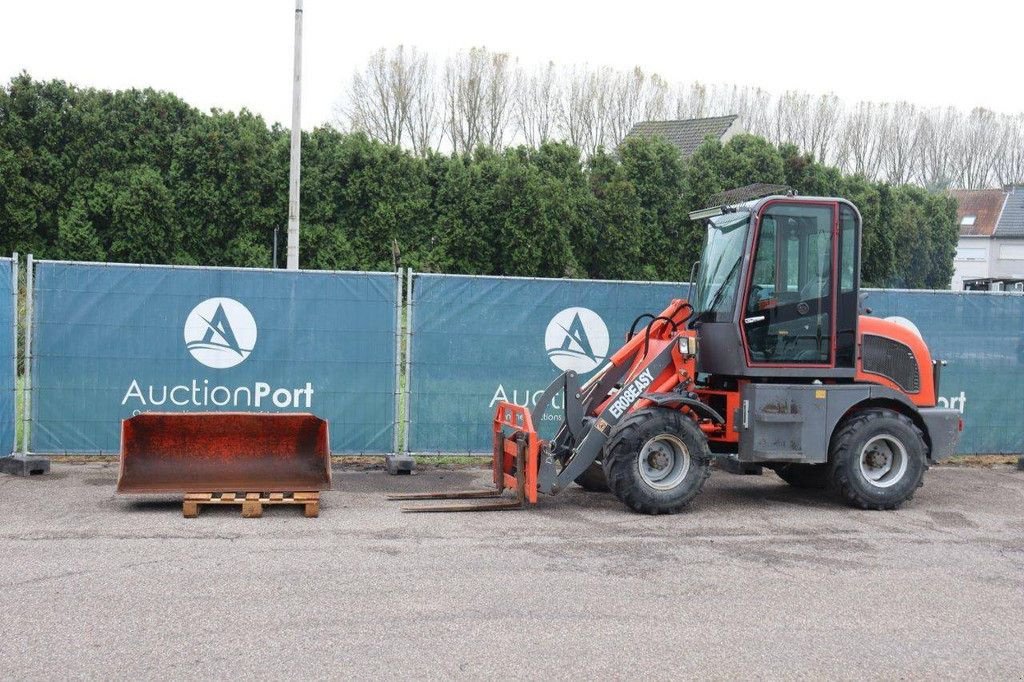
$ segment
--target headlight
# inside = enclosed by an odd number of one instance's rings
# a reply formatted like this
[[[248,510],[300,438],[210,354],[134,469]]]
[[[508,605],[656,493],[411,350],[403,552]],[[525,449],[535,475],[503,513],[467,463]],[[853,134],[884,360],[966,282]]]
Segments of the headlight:
[[[678,346],[680,353],[684,356],[695,356],[697,352],[697,341],[696,337],[682,336],[678,338]]]

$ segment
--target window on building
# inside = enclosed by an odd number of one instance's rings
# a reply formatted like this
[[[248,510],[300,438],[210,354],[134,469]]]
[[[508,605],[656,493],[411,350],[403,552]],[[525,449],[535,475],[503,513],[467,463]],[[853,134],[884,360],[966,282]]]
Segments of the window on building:
[[[999,258],[1005,260],[1024,260],[1024,245],[1016,245],[1002,244],[999,248]]]
[[[964,215],[961,220],[960,225],[963,226],[973,226],[976,221],[976,215]]]
[[[958,246],[956,253],[956,260],[961,261],[986,261],[987,248],[983,247],[972,247]]]

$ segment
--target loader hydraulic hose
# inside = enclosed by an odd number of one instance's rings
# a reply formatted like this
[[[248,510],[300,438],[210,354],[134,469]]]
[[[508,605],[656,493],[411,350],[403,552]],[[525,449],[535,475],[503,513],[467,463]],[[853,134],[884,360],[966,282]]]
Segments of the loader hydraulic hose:
[[[651,322],[646,326],[645,331],[644,348],[641,357],[646,357],[649,349],[650,334],[655,322],[660,320],[665,322],[670,325],[671,325],[673,334],[679,333],[677,323],[668,317],[663,316],[653,317]]]
[[[640,321],[646,318],[651,318],[652,320],[656,317],[648,312],[637,317],[633,322],[629,330],[627,337],[627,342],[633,338],[635,334],[636,327]]]

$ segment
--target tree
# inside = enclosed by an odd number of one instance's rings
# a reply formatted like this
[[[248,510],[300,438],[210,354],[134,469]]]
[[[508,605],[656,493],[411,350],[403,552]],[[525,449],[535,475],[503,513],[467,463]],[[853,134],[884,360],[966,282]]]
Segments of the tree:
[[[558,114],[558,104],[561,96],[557,70],[553,62],[548,62],[528,76],[521,74],[519,84],[516,90],[516,102],[515,113],[519,131],[529,146],[537,147],[554,137]]]
[[[996,115],[991,111],[983,108],[974,108],[964,122],[962,139],[958,151],[959,185],[966,189],[976,189],[988,186],[997,152],[996,147],[999,138]]]
[[[592,159],[593,166],[605,166],[605,171],[599,175],[593,171],[594,179],[592,187],[596,201],[594,216],[598,237],[593,249],[589,272],[590,276],[603,279],[657,279],[658,273],[655,264],[644,262],[644,240],[649,237],[644,233],[644,218],[635,187],[625,176],[621,166],[615,164],[612,158],[599,151]]]
[[[916,107],[906,102],[898,102],[892,105],[883,105],[884,114],[880,133],[886,142],[880,146],[881,166],[885,177],[888,182],[899,185],[908,183],[914,174],[914,162],[918,157],[917,148],[922,142],[919,135],[919,119]]]
[[[1000,129],[995,162],[995,175],[1000,185],[1005,186],[1013,184],[1024,184],[1024,113],[1013,116],[1005,115],[1000,117]]]
[[[510,56],[504,53],[491,53],[479,46],[464,52],[460,52],[446,63],[444,81],[446,132],[455,153],[470,152],[479,142],[499,149],[504,141],[506,128],[512,119],[515,81]]]
[[[399,45],[389,54],[383,47],[372,54],[362,73],[353,73],[346,112],[353,129],[362,131],[374,138],[389,144],[400,145],[406,132],[412,111],[414,76],[418,60],[414,47],[408,55],[403,45]]]
[[[151,167],[141,166],[125,172],[122,183],[113,200],[111,226],[113,237],[109,252],[114,260],[122,262],[153,263],[183,263],[191,260],[188,254],[181,246],[181,231],[177,221],[173,220],[173,200],[159,173]]]
[[[915,180],[932,191],[944,190],[952,186],[957,175],[955,160],[959,140],[962,134],[960,113],[951,107],[943,110],[935,109],[920,114],[917,123],[917,139],[918,138]]]
[[[841,167],[845,171],[871,179],[877,178],[880,169],[883,143],[881,137],[884,113],[875,105],[869,102],[859,102],[848,114],[844,124],[839,157]]]
[[[492,235],[497,248],[493,274],[544,277],[571,277],[580,275],[574,256],[570,239],[563,183],[546,176],[530,163],[527,150],[518,148],[507,151],[503,156],[504,162],[494,188],[492,207],[499,229]]]
[[[88,217],[84,203],[81,199],[77,199],[71,205],[59,218],[57,245],[55,251],[57,257],[66,260],[89,261],[104,261],[106,255],[94,228]]]
[[[567,115],[581,145],[552,141],[502,148],[509,140],[489,113],[504,97],[500,88],[487,95],[494,68],[516,75],[515,62],[497,63],[483,50],[477,52],[483,99],[473,126],[473,147],[453,154],[436,153],[428,144],[413,142],[408,124],[401,144],[387,144],[364,133],[322,128],[303,133],[303,266],[311,268],[389,270],[397,264],[422,271],[685,280],[705,233],[687,219],[687,211],[708,206],[717,192],[756,182],[787,183],[803,194],[849,197],[865,219],[862,246],[864,284],[940,287],[948,283],[957,234],[955,202],[945,195],[841,172],[816,156],[827,151],[828,121],[793,118],[778,135],[800,138],[777,147],[758,135],[736,135],[725,144],[709,138],[688,161],[665,140],[628,138],[611,151],[604,146],[628,128],[633,117],[659,112],[674,90],[654,76],[580,67],[571,81],[551,65],[538,71],[530,98],[512,86],[515,115],[537,140],[560,136]],[[274,230],[286,225],[288,131],[246,111],[201,113],[171,94],[147,90],[107,91],[77,88],[58,81],[38,82],[23,74],[0,90],[0,247],[45,257],[263,267],[270,263]],[[1019,176],[1021,119],[977,111],[963,127],[954,111],[902,111],[901,118],[918,122],[895,130],[894,109],[872,105],[851,114],[904,136],[895,149],[878,150],[878,139],[868,139],[864,158],[876,158],[881,177],[905,174],[908,147],[915,175],[938,187],[955,176],[1009,180]],[[756,89],[696,85],[688,91],[704,113],[749,112],[769,95]],[[795,94],[789,95],[787,115],[829,109],[836,103]],[[616,100],[616,87],[629,89],[626,103]],[[853,155],[850,134],[838,135]]]
[[[683,201],[685,186],[685,169],[678,148],[660,138],[633,138],[626,138],[617,151],[620,158],[624,177],[633,185],[641,211],[640,239],[642,264],[651,268],[644,277],[675,281],[685,281],[689,271],[687,260],[685,232],[689,226]]]

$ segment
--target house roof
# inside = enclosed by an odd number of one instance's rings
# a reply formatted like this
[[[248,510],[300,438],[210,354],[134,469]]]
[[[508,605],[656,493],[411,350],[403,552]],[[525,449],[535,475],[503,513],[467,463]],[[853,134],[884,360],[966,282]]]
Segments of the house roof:
[[[662,137],[677,146],[680,150],[684,158],[691,157],[706,137],[710,136],[721,139],[737,119],[738,115],[730,115],[708,118],[662,121],[644,121],[636,123],[629,132],[628,136]]]
[[[995,229],[995,237],[1024,237],[1024,185],[1007,186],[1005,193],[1005,201]]]
[[[1007,194],[1003,189],[986,189],[984,190],[950,190],[949,194],[958,200],[957,220],[960,231],[960,236],[992,236],[996,230]],[[974,225],[964,225],[965,216],[975,216]]]

